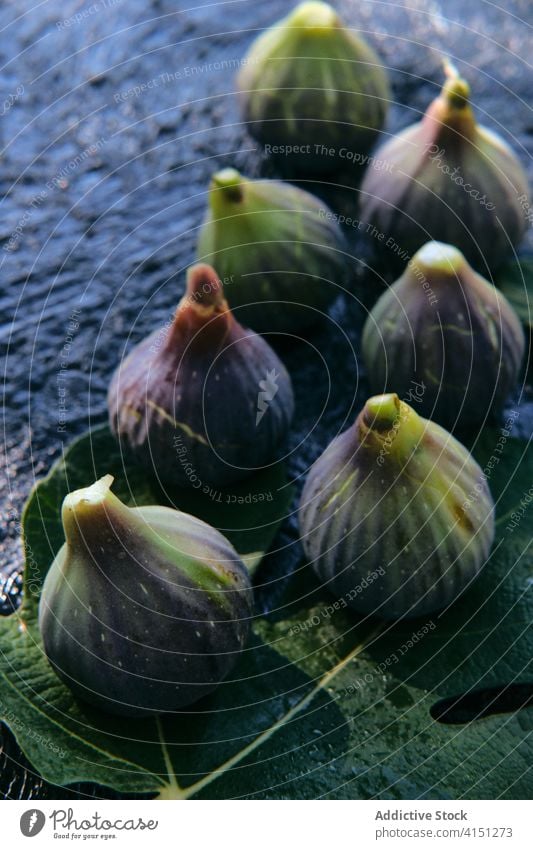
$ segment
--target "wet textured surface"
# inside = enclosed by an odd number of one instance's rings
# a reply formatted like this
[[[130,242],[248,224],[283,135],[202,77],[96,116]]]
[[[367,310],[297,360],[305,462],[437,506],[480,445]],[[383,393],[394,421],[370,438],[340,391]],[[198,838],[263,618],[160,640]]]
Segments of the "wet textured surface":
[[[168,0],[148,4],[132,0],[107,0],[82,6],[77,2],[46,2],[38,6],[20,0],[2,8],[0,102],[1,188],[0,243],[0,347],[5,369],[0,539],[1,568],[7,579],[0,587],[1,610],[9,613],[20,592],[20,511],[35,479],[41,477],[71,440],[92,425],[105,421],[107,383],[122,353],[168,319],[184,289],[184,269],[192,262],[210,174],[228,164],[252,176],[273,173],[241,126],[234,90],[234,72],[254,34],[285,12],[286,3],[232,2],[183,10]],[[348,20],[365,32],[389,69],[395,103],[389,112],[388,133],[413,122],[441,86],[441,57],[448,54],[470,82],[479,119],[509,140],[532,178],[533,123],[527,103],[532,83],[525,64],[530,52],[528,27],[520,19],[531,15],[530,0],[513,0],[504,11],[486,2],[414,0],[408,6],[376,2],[336,4]],[[355,298],[345,298],[331,309],[331,320],[299,341],[275,345],[293,376],[297,404],[290,473],[298,480],[335,434],[344,429],[365,397],[366,389],[358,361],[359,335],[365,311]],[[259,606],[274,606],[286,576],[301,556],[294,518],[287,520],[275,548],[259,572]],[[70,791],[54,791],[27,772],[9,734],[3,734],[0,788],[7,797],[70,796]],[[365,249],[352,228],[347,234],[359,283],[375,285],[375,278],[364,270]],[[309,185],[343,211],[355,214],[356,193]],[[516,428],[528,437],[533,416],[530,391],[525,386],[509,405],[524,404]]]

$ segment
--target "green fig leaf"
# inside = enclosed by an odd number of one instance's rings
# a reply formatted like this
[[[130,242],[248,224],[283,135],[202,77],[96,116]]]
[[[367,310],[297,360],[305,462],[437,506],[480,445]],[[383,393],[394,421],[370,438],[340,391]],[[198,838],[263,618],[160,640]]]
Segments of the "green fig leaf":
[[[475,449],[497,502],[498,533],[492,556],[482,574],[454,605],[423,620],[383,624],[357,617],[317,585],[303,561],[273,613],[256,620],[252,641],[232,675],[216,692],[185,712],[157,719],[128,720],[111,717],[77,702],[48,666],[42,652],[36,618],[37,587],[60,540],[57,512],[65,482],[60,467],[33,492],[24,517],[27,562],[25,578],[27,600],[19,611],[0,621],[1,692],[0,713],[35,769],[49,782],[64,785],[87,780],[129,794],[147,793],[162,798],[531,798],[533,708],[526,708],[533,691],[533,620],[531,534],[533,458],[529,445],[514,439],[505,431],[488,433]],[[150,495],[128,470],[128,475],[117,472],[115,491],[123,497],[129,487],[137,502]],[[92,441],[94,472],[101,470],[99,450],[108,444],[103,433]],[[64,457],[70,484],[81,473]],[[436,721],[446,702],[448,722]]]
[[[514,309],[524,325],[529,328],[533,327],[533,259],[520,259],[506,264],[502,270],[497,276],[496,283],[498,287]]]

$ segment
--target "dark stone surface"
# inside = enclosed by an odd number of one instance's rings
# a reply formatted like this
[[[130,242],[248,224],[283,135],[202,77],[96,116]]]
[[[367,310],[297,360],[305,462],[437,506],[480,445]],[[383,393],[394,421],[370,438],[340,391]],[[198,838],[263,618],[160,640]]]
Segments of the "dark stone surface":
[[[6,613],[18,596],[20,510],[34,480],[43,475],[72,438],[106,418],[105,399],[109,376],[123,352],[170,316],[184,288],[184,269],[191,263],[211,171],[230,164],[252,175],[273,173],[241,126],[234,90],[235,68],[255,34],[286,11],[283,0],[229,2],[186,10],[171,0],[96,0],[92,3],[20,0],[1,7],[0,158],[0,351],[5,367],[0,542],[1,568],[8,579],[1,602]],[[416,119],[442,82],[441,58],[448,55],[469,80],[479,117],[511,143],[531,175],[533,127],[529,105],[531,0],[511,0],[504,9],[483,0],[413,0],[407,5],[376,2],[336,3],[346,19],[365,32],[389,69],[394,101],[386,130],[393,132]],[[294,376],[297,410],[290,471],[297,479],[353,414],[367,393],[358,362],[358,339],[365,309],[349,298],[333,307],[330,322],[301,341],[278,349]],[[301,556],[295,522],[288,519],[273,553],[260,570],[259,604],[263,608],[275,605],[284,579]],[[29,771],[7,732],[0,762],[0,788],[5,796],[68,798],[74,793],[47,786]],[[531,394],[524,385],[510,403],[525,405],[519,427],[523,436],[530,434]],[[59,433],[58,372],[65,378],[65,429]],[[348,232],[360,283],[365,283],[359,259],[367,254]],[[338,202],[355,212],[355,192],[346,190]],[[146,86],[142,93],[132,93],[132,86]],[[8,242],[17,228],[16,246]]]

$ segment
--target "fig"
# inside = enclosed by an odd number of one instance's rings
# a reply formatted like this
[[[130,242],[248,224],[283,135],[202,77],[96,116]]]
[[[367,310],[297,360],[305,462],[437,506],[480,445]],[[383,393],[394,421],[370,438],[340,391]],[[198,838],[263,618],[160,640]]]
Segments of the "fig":
[[[200,260],[213,264],[221,277],[228,280],[226,291],[229,303],[239,320],[258,331],[288,332],[317,323],[324,311],[341,290],[347,277],[347,254],[343,236],[335,216],[327,206],[305,191],[280,181],[247,179],[233,169],[224,169],[213,176],[209,191],[209,209],[199,237],[197,252]]]
[[[303,2],[287,16],[258,37],[249,50],[237,80],[241,95],[243,116],[251,134],[263,145],[266,153],[276,159],[285,172],[320,175],[342,170],[358,161],[362,162],[384,123],[390,95],[385,72],[376,54],[360,36],[345,26],[336,11],[325,2]]]
[[[370,398],[350,429],[336,437],[311,468],[303,490],[299,512],[300,529],[304,550],[320,580],[336,595],[360,614],[396,619],[421,616],[446,607],[464,591],[486,563],[494,537],[494,507],[484,474],[470,454],[452,435],[438,425],[419,416],[415,410],[393,393]]]
[[[236,551],[220,533],[206,523],[183,512],[162,506],[128,507],[111,492],[112,476],[108,474],[89,487],[70,492],[62,503],[62,520],[66,540],[46,575],[39,606],[39,623],[45,654],[58,676],[79,698],[103,710],[126,717],[177,711],[213,691],[234,666],[246,643],[252,611],[252,595],[248,574]]]
[[[453,68],[448,68],[448,75],[440,94],[430,105],[422,119],[385,143],[376,153],[376,158],[385,164],[382,170],[368,169],[360,186],[360,215],[371,238],[385,242],[387,262],[397,267],[430,239],[452,244],[462,251],[472,265],[483,272],[497,268],[523,236],[527,226],[524,199],[528,198],[527,177],[519,161],[509,146],[495,133],[477,123],[469,100],[470,88]]]
[[[516,384],[525,348],[525,338],[519,319],[502,294],[473,270],[460,251],[449,245],[431,241],[417,252],[400,278],[382,295],[367,318],[362,337],[362,349],[371,392],[395,391],[404,399],[412,398],[415,385],[417,408],[421,414],[436,421],[450,430],[466,430],[482,425],[488,416],[495,416],[500,412],[508,395]]]
[[[110,384],[108,402],[111,429],[119,441],[136,458],[154,471],[164,483],[193,488],[228,485],[279,459],[292,417],[294,404],[291,380],[281,361],[264,339],[236,321],[225,299],[221,281],[211,266],[200,264],[190,268],[187,275],[187,290],[169,327],[158,329],[137,345],[117,369]]]

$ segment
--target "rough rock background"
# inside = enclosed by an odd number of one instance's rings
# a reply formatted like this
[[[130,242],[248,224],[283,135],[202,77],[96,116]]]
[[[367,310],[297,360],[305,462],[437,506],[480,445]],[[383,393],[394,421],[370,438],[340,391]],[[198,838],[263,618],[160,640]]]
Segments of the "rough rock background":
[[[161,0],[105,0],[33,3],[28,0],[11,0],[0,7],[0,58],[0,352],[3,362],[3,447],[0,498],[0,565],[5,579],[0,585],[2,611],[10,611],[20,592],[20,512],[30,488],[75,436],[106,418],[105,401],[108,378],[123,353],[171,314],[184,288],[184,270],[193,259],[210,173],[230,164],[252,175],[275,173],[241,125],[233,86],[236,67],[256,33],[286,12],[284,0],[233,0],[197,5]],[[471,83],[474,104],[482,121],[508,139],[532,175],[533,123],[529,99],[532,79],[528,64],[533,9],[529,0],[509,0],[503,8],[483,0],[416,0],[393,2],[343,0],[334,5],[375,46],[389,70],[394,100],[386,132],[394,132],[415,120],[441,85],[443,55],[451,58]],[[297,405],[293,448],[309,433],[292,458],[289,472],[297,479],[358,408],[367,391],[356,353],[365,308],[349,297],[333,306],[330,323],[290,346],[277,346],[294,377]],[[101,792],[85,786],[69,792],[44,785],[25,765],[9,732],[1,733],[0,790],[6,797],[70,797]],[[300,554],[295,521],[289,519],[259,574],[259,605],[270,607]],[[525,436],[533,418],[532,396],[526,384],[510,403],[524,405],[519,426]],[[373,285],[362,263],[367,249],[348,232],[358,280]],[[343,209],[355,211],[356,193],[347,190],[337,198]],[[57,386],[66,386],[64,431],[58,431],[60,397]]]

